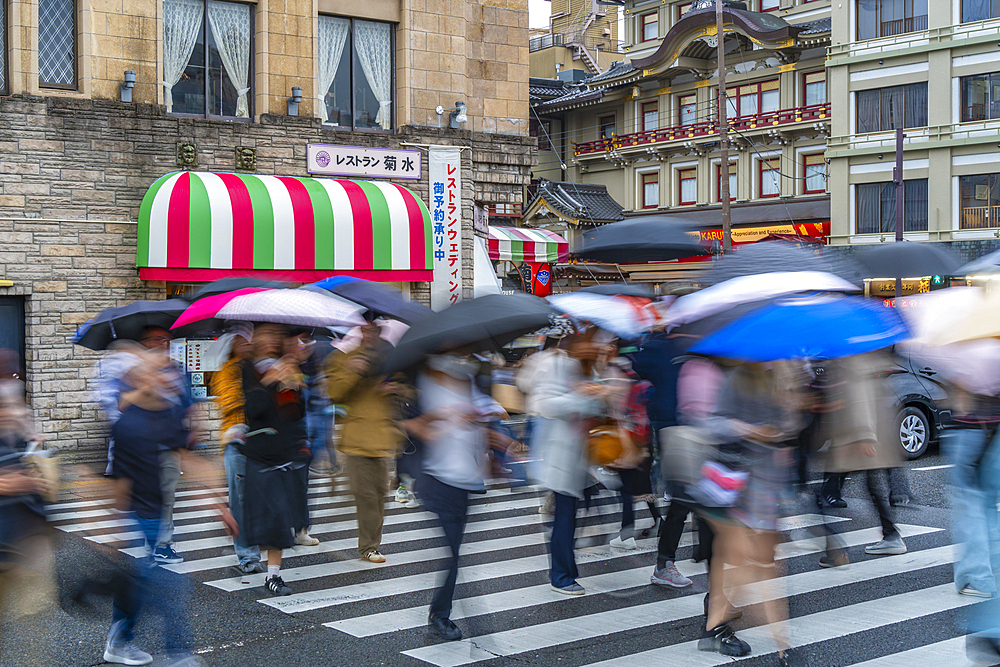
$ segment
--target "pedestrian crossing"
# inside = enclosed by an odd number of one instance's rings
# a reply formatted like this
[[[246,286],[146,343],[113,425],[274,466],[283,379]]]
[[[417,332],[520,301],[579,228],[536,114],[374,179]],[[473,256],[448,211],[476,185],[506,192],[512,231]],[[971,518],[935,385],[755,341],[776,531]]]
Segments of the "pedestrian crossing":
[[[576,555],[586,596],[569,598],[552,591],[547,581],[546,516],[539,513],[541,495],[535,487],[509,488],[497,481],[472,499],[452,617],[466,636],[458,642],[438,642],[426,633],[427,606],[448,553],[432,514],[420,507],[404,508],[387,498],[383,548],[388,561],[380,566],[357,558],[354,506],[344,480],[313,479],[310,484],[311,534],[322,541],[318,546],[285,550],[281,575],[295,592],[287,597],[271,597],[263,590],[264,575],[235,576],[233,546],[212,506],[225,489],[179,491],[175,512],[175,547],[186,561],[165,568],[191,576],[218,596],[237,596],[266,614],[280,614],[328,628],[332,636],[389,648],[388,664],[454,667],[462,665],[516,664],[621,667],[637,665],[718,665],[734,663],[733,659],[696,650],[707,580],[705,564],[689,561],[696,538],[689,530],[682,536],[677,566],[696,583],[688,589],[662,589],[650,585],[657,538],[637,536],[636,550],[612,550],[607,543],[619,529],[621,505],[616,494],[602,491],[580,515]],[[943,528],[911,521],[898,524],[910,551],[899,556],[865,557],[863,547],[880,539],[880,528],[854,520],[849,512],[827,517],[809,511],[784,518],[779,526],[786,536],[776,553],[781,577],[743,587],[734,602],[747,613],[733,628],[754,648],[747,661],[778,651],[774,637],[761,612],[763,602],[787,597],[792,615],[787,624],[790,645],[807,658],[801,664],[850,664],[871,667],[913,667],[926,664],[966,667],[965,642],[955,624],[956,614],[981,600],[958,595],[950,577],[957,553]],[[53,505],[49,519],[58,529],[139,558],[147,553],[129,523],[112,510],[109,499]],[[816,563],[825,546],[818,534],[826,522],[834,523],[853,561],[847,568],[820,569]],[[870,642],[874,636],[896,637],[900,629],[926,625],[952,628],[922,642],[920,633],[906,633],[906,641]],[[639,513],[638,530],[652,524],[645,510]]]

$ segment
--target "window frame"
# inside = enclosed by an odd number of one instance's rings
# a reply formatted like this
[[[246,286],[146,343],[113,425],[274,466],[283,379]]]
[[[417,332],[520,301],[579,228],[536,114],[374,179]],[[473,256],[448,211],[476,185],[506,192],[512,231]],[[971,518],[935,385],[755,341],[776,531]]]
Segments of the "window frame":
[[[676,17],[675,22],[680,20],[689,9],[690,11],[693,1],[677,5],[676,6],[677,13]]]
[[[551,124],[551,120],[547,119],[539,120],[535,118],[531,118],[529,123],[532,136],[536,137],[538,150],[543,151],[551,152],[553,149],[550,139],[552,135]],[[544,132],[541,131],[544,127]]]
[[[697,124],[697,93],[691,93],[689,94],[677,94],[677,122],[678,126],[685,127]],[[693,106],[694,114],[690,123],[683,123],[683,110],[685,106]],[[684,99],[691,99],[692,101],[685,103]]]
[[[971,174],[958,176],[959,182],[959,195],[958,199],[959,213],[959,230],[983,229],[994,229],[1000,226],[1000,204],[995,206],[990,203],[991,199],[990,193],[996,188],[1000,191],[1000,173],[988,172],[989,173]],[[963,179],[981,178],[986,177],[987,183],[987,198],[985,207],[978,207],[964,206],[965,198],[963,194]],[[986,226],[968,226],[964,225],[965,211],[970,208],[987,208],[985,217],[990,224]],[[997,216],[990,215],[993,209],[997,209]]]
[[[2,58],[2,64],[0,64],[0,96],[5,96],[10,94],[9,59],[10,61],[9,36],[10,32],[8,28],[10,4],[8,0],[0,0],[0,58]]]
[[[653,171],[649,172],[644,172],[639,174],[640,178],[641,208],[646,210],[659,208],[659,171]],[[647,203],[646,192],[647,185],[656,185],[656,204],[651,204]],[[655,179],[651,182],[646,179]]]
[[[729,106],[735,100],[736,114],[731,120],[741,119],[768,114],[775,113],[781,109],[780,94],[780,78],[773,78],[762,81],[740,84],[734,88],[733,94],[731,94],[727,86],[726,97],[726,102]],[[776,83],[779,86],[775,89],[778,93],[778,108],[773,111],[762,111],[762,95],[766,92],[772,92],[762,90],[763,85]],[[757,99],[757,112],[749,115],[743,115],[741,106],[743,97],[755,95]],[[755,92],[743,94],[740,89],[751,87],[757,88]]]
[[[733,183],[730,183],[730,202],[735,201],[738,195],[738,161],[730,161],[729,166],[729,172],[730,180],[736,177],[736,187],[732,187]],[[722,166],[721,161],[715,165],[716,171],[716,201],[721,203],[723,201],[721,195],[721,186]]]
[[[929,117],[925,119],[928,124],[920,125],[908,125],[906,119],[906,92],[914,86],[923,86],[924,96],[923,104],[917,106],[927,111],[929,88],[929,82],[916,82],[916,83],[861,90],[855,92],[855,134],[870,134],[895,131],[893,127],[886,128],[882,126],[882,108],[886,91],[897,88],[902,88],[904,97],[903,102],[904,118],[902,128],[906,129],[928,127]],[[861,131],[861,119],[862,107],[857,97],[860,94],[878,91],[879,97],[877,117],[879,122],[878,129]]]
[[[857,19],[855,27],[856,41],[866,41],[874,39],[878,39],[927,30],[929,26],[928,21],[928,13],[906,15],[907,5],[912,9],[914,3],[921,0],[903,0],[903,18],[895,19],[887,22],[883,20],[883,11],[888,0],[876,0],[876,23],[878,35],[863,37],[861,33],[862,22]],[[898,21],[903,21],[903,28],[902,32],[884,33],[884,26],[888,23],[894,23]],[[925,26],[921,28],[915,27],[917,19],[923,17]],[[907,20],[915,22],[912,30],[905,30]],[[853,0],[856,7],[859,0]],[[929,13],[929,4],[931,0],[927,0]],[[860,10],[857,15],[860,17]]]
[[[677,194],[678,206],[696,205],[697,201],[697,167],[685,167],[677,169],[678,194]],[[696,183],[694,188],[695,194],[694,199],[686,202],[683,198],[683,183],[687,180],[692,180]],[[685,174],[692,174],[691,176],[685,177]]]
[[[73,7],[73,32],[74,36],[73,45],[73,76],[74,82],[70,84],[47,82],[42,82],[40,72],[35,72],[38,79],[38,87],[42,89],[72,91],[78,91],[80,87],[80,18],[79,13],[80,9],[78,0],[71,0]],[[36,52],[35,62],[37,70],[38,56],[41,50],[39,41],[40,37],[36,24]],[[9,45],[5,42],[4,46],[6,50],[7,57],[5,61],[9,58],[10,52]],[[10,17],[6,15],[8,25],[11,21]],[[36,5],[36,16],[40,8]],[[9,2],[5,7],[9,11]]]
[[[966,19],[965,14],[965,0],[961,0],[960,8],[960,24],[969,23],[997,19],[995,18],[1000,18],[1000,0],[989,0],[990,7],[989,12],[992,15],[986,18]]]
[[[335,125],[323,121],[322,128],[335,131],[358,132],[366,132],[384,134],[395,134],[397,127],[397,107],[398,103],[397,90],[397,31],[399,24],[394,22],[340,15],[324,12],[320,12],[317,16],[327,16],[350,21],[350,62],[351,118],[352,126]],[[355,94],[357,73],[354,63],[354,36],[355,24],[357,20],[390,25],[390,57],[391,85],[392,96],[390,128],[386,129],[378,127],[360,127],[355,124],[356,117]],[[320,41],[316,38],[317,47]]]
[[[758,168],[758,197],[763,199],[779,197],[781,194],[781,157],[779,156],[761,158],[757,160]],[[776,175],[777,192],[769,194],[764,194],[764,173],[773,171]]]
[[[801,106],[804,107],[812,106],[807,103],[807,91],[809,85],[814,85],[819,82],[809,82],[808,77],[812,75],[823,74],[824,98],[823,104],[829,103],[829,90],[827,86],[826,71],[825,69],[819,69],[806,72],[802,72],[801,77],[802,86],[801,93],[802,91]]]
[[[854,228],[856,234],[884,234],[893,233],[893,230],[881,230],[881,209],[882,197],[881,188],[895,185],[893,181],[882,181],[871,183],[860,183],[855,185]],[[858,231],[861,220],[860,209],[862,203],[858,188],[867,186],[879,186],[878,213],[878,229],[874,231]],[[924,212],[924,221],[925,225],[923,229],[906,230],[906,183],[922,181],[927,184],[929,179],[906,179],[903,184],[904,190],[903,215],[904,233],[919,233],[929,231],[929,192],[926,204],[927,208]],[[895,201],[895,191],[893,191],[891,200]]]
[[[609,114],[607,115],[598,117],[599,140],[609,140],[617,135],[617,114]],[[605,134],[605,130],[608,127],[612,127],[612,132],[610,136]],[[610,123],[607,123],[608,119],[612,119]]]
[[[959,77],[960,107],[960,122],[970,122],[992,120],[1000,120],[1000,99],[993,100],[991,92],[993,85],[992,79],[995,77],[1000,88],[1000,71],[996,72],[989,72]],[[967,102],[966,82],[977,77],[987,77],[987,101],[985,105],[987,113],[985,118],[967,118],[966,115],[970,106]],[[993,116],[993,105],[997,105],[997,109],[996,116]]]
[[[659,104],[658,100],[642,103],[640,105],[641,132],[647,132],[659,129]],[[647,119],[646,117],[648,113],[656,113],[656,127],[647,127]],[[652,106],[652,110],[648,108]]]
[[[248,77],[250,88],[247,99],[249,116],[245,117],[217,115],[208,113],[208,93],[210,82],[206,73],[205,80],[205,113],[200,114],[172,111],[167,114],[169,117],[198,118],[213,120],[222,120],[235,122],[252,123],[255,117],[256,75],[255,69],[256,51],[255,26],[257,5],[253,2],[242,0],[222,0],[234,4],[241,4],[249,7],[250,29],[250,57]],[[206,71],[208,68],[208,30],[210,29],[208,15],[208,0],[203,0],[205,7],[203,14],[203,28],[206,32],[205,47],[205,55]]]
[[[829,175],[828,168],[830,166],[825,163],[825,153],[808,153],[802,155],[803,175],[803,194],[824,194],[827,192],[826,183]],[[814,190],[809,189],[808,172],[808,167],[817,165],[812,165],[808,164],[808,159],[818,157],[822,160],[823,167],[826,173],[824,179],[824,186],[822,189]]]
[[[639,15],[639,21],[640,43],[650,42],[659,39],[659,22],[658,11],[653,11]],[[654,25],[656,28],[656,36],[647,38],[646,35],[646,29],[648,25]],[[648,21],[649,17],[653,17],[653,21]]]
[[[780,7],[780,0],[773,0],[775,3],[773,7],[769,8],[764,8],[764,3],[768,0],[760,0],[760,12],[768,12],[777,11]]]

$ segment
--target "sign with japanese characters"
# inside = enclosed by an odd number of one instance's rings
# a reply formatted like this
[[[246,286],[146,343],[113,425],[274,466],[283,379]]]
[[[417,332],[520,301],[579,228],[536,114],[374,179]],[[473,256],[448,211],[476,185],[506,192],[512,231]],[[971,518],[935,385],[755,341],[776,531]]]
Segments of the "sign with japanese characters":
[[[408,150],[388,149],[308,143],[307,148],[307,172],[314,174],[395,179],[410,179],[419,180],[421,176],[421,153],[417,150]]]
[[[432,231],[433,281],[431,285],[431,309],[440,310],[461,300],[462,293],[461,158],[460,147],[430,146],[429,151],[429,209],[432,220]]]

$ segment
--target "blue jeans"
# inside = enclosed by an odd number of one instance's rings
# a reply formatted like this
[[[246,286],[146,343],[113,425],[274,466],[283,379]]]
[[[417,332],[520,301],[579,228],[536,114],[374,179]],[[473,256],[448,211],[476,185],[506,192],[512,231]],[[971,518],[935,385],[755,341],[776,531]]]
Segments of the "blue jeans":
[[[578,575],[574,554],[576,509],[578,500],[574,497],[554,492],[554,499],[555,503],[552,532],[550,539],[550,583],[557,588],[563,588],[576,582]]]
[[[307,439],[311,453],[314,459],[318,458],[320,452],[324,449],[328,452],[329,462],[331,466],[337,463],[336,451],[330,439],[330,434],[333,427],[333,416],[323,410],[309,410],[306,414]]]
[[[255,545],[247,545],[243,532],[243,517],[242,512],[246,467],[246,458],[234,444],[228,444],[224,453],[224,464],[229,492],[229,509],[240,528],[240,535],[234,539],[235,551],[241,565],[260,561],[260,554],[259,547]]]
[[[422,475],[417,484],[417,493],[427,509],[436,514],[451,553],[443,581],[435,592],[429,611],[429,615],[436,618],[449,618],[458,574],[459,552],[465,531],[470,492],[444,483],[429,475]]]
[[[192,635],[187,616],[188,603],[191,591],[189,580],[185,576],[171,572],[153,564],[149,561],[139,560],[137,564],[138,572],[130,591],[117,593],[113,603],[112,623],[108,636],[108,643],[113,646],[119,646],[132,641],[136,619],[143,608],[150,608],[162,618],[164,631],[164,645],[167,652],[172,653],[188,651],[192,645]],[[131,518],[135,521],[149,544],[155,544],[161,525],[160,518],[144,519],[133,514]]]

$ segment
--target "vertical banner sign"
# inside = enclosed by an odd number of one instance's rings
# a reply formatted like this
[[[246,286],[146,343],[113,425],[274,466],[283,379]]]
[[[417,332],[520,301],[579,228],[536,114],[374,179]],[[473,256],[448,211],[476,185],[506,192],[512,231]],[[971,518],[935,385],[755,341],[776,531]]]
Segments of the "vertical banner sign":
[[[440,310],[462,299],[462,258],[461,253],[462,241],[461,218],[461,153],[459,147],[429,146],[429,168],[430,198],[429,205],[433,226],[433,281],[431,285],[431,309]]]

